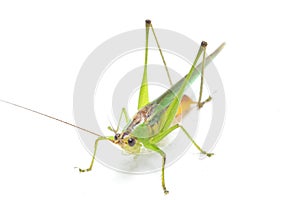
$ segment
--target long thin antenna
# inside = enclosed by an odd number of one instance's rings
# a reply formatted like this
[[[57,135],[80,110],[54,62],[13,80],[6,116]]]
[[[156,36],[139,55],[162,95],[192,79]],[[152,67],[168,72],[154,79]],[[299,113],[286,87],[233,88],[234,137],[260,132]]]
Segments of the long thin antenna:
[[[27,108],[17,104],[3,100],[0,99],[0,101],[14,106],[17,107],[27,110],[32,112],[49,118],[60,122],[76,128],[84,131],[97,136],[101,136],[100,135],[92,131],[90,131],[81,127],[77,126],[73,124],[59,119],[48,115],[31,109],[29,108]]]

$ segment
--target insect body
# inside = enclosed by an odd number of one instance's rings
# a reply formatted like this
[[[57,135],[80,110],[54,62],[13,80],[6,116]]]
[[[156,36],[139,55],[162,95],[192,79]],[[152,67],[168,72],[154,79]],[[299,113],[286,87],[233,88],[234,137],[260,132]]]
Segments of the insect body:
[[[111,127],[108,128],[116,133],[114,137],[105,137],[101,136],[96,140],[94,152],[90,167],[86,169],[78,169],[82,172],[91,171],[97,150],[98,141],[103,140],[108,140],[122,148],[129,153],[135,154],[140,153],[142,147],[151,150],[160,154],[162,158],[162,187],[165,194],[168,194],[165,184],[164,171],[166,159],[166,155],[156,144],[177,128],[183,129],[182,130],[198,150],[209,157],[213,155],[212,153],[208,153],[201,149],[186,130],[184,127],[177,123],[174,123],[175,118],[189,109],[191,104],[194,103],[200,108],[206,103],[210,101],[211,97],[207,98],[204,102],[201,101],[203,82],[204,67],[221,51],[225,44],[223,44],[213,53],[210,56],[206,57],[206,49],[207,43],[203,41],[192,66],[188,74],[174,85],[168,90],[154,101],[149,102],[148,95],[147,69],[148,49],[148,43],[149,29],[151,29],[154,35],[163,60],[166,68],[165,60],[163,56],[150,20],[146,20],[146,38],[145,61],[143,77],[139,96],[138,111],[125,127],[119,134],[118,131],[118,127],[116,130]],[[187,96],[183,94],[188,85],[194,81],[201,73],[201,80],[199,100],[194,102]],[[196,67],[198,60],[202,54],[203,58],[203,62]],[[123,113],[127,117],[127,113],[124,108],[121,117]]]
[[[87,132],[98,136],[95,142],[93,156],[89,168],[85,169],[78,168],[80,172],[87,172],[92,170],[96,154],[99,141],[107,140],[119,146],[127,152],[133,154],[139,154],[143,148],[153,151],[161,155],[162,159],[162,187],[165,194],[168,194],[168,190],[166,189],[164,173],[166,158],[166,154],[156,144],[176,129],[180,128],[198,150],[202,153],[209,157],[213,155],[212,153],[208,153],[200,148],[183,126],[178,123],[176,118],[189,110],[191,104],[197,104],[199,109],[206,103],[210,101],[212,97],[208,97],[205,101],[202,101],[203,76],[205,66],[209,64],[218,54],[224,46],[224,43],[210,55],[206,57],[206,49],[207,43],[203,41],[199,49],[195,59],[187,75],[176,83],[168,90],[155,100],[150,103],[148,96],[147,66],[148,60],[148,44],[149,30],[151,29],[154,36],[168,75],[170,83],[172,84],[165,61],[152,25],[150,20],[146,20],[146,41],[145,56],[144,71],[140,91],[138,106],[138,111],[130,121],[128,115],[124,107],[122,110],[117,128],[108,127],[109,130],[114,132],[115,136],[102,136],[99,134],[58,119],[47,115],[16,104],[1,100],[1,101],[39,114],[67,124]],[[193,83],[195,79],[201,75],[200,92],[198,101],[194,101],[183,93],[189,84]],[[120,132],[119,130],[119,125],[122,117],[125,117],[127,124]],[[196,65],[201,55],[203,56],[202,63]]]

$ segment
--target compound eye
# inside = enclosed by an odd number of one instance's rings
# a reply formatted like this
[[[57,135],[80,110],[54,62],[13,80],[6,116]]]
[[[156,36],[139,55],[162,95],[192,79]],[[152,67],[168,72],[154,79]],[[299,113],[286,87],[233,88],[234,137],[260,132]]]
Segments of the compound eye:
[[[129,146],[131,146],[131,147],[135,145],[136,142],[134,138],[129,138],[128,141]]]
[[[115,134],[114,139],[117,140],[118,140],[118,139],[120,136],[120,134]]]

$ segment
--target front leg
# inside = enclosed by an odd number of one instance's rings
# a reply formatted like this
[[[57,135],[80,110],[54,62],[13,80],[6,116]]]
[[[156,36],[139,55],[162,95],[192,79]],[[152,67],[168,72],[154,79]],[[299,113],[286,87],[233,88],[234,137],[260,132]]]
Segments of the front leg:
[[[84,169],[79,168],[79,172],[87,172],[91,171],[93,166],[97,150],[99,141],[104,140],[108,140],[112,142],[113,142],[113,137],[109,137],[99,136],[96,140],[94,146],[94,150],[92,160],[89,167],[90,168]]]
[[[129,121],[129,118],[128,113],[125,107],[123,107],[118,121],[117,128],[115,129],[111,126],[113,125],[109,126],[108,125],[108,130],[109,130],[115,133],[116,134],[118,133],[121,122],[123,118],[124,115],[126,123],[130,122]]]
[[[144,147],[148,149],[152,150],[158,153],[162,156],[162,187],[164,191],[165,194],[168,194],[169,192],[166,188],[165,183],[164,172],[166,160],[166,156],[165,152],[164,152],[158,147],[154,144],[148,143],[144,143]]]

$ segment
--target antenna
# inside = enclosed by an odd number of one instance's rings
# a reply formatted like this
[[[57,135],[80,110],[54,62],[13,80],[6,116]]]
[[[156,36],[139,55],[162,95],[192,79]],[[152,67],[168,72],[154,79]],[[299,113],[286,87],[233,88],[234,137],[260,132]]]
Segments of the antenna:
[[[30,111],[37,114],[44,116],[49,118],[60,122],[76,128],[86,132],[94,135],[100,137],[98,136],[102,136],[94,132],[78,126],[68,122],[62,120],[46,114],[42,113],[26,107],[7,101],[3,100],[0,99],[1,102],[9,104],[16,107],[21,108],[25,110]]]

